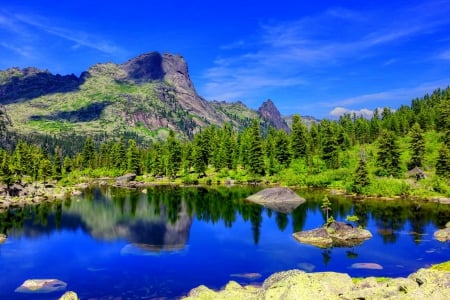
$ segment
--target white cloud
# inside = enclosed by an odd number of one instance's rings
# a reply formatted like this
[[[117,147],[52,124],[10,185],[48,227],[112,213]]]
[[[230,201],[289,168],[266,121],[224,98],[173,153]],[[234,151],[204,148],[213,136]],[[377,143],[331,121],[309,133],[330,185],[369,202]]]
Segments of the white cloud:
[[[358,116],[362,116],[366,118],[370,118],[374,115],[374,110],[366,109],[368,108],[363,108],[358,110],[354,110],[342,107],[336,107],[331,111],[330,110],[329,115],[333,118],[338,118],[344,114],[348,114],[352,115],[354,114]]]

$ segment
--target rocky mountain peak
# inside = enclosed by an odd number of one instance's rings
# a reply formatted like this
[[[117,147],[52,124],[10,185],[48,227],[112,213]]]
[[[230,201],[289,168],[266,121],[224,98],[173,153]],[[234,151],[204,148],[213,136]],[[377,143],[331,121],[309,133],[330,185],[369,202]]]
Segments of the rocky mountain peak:
[[[273,126],[277,129],[282,129],[286,131],[287,132],[291,131],[290,130],[287,124],[276,107],[272,100],[268,99],[267,101],[263,102],[261,106],[258,110],[258,113],[265,119]]]
[[[186,89],[193,89],[193,85],[189,77],[188,68],[186,63],[183,57],[179,55],[175,55],[166,53],[161,55],[159,52],[150,52],[138,56],[129,60],[120,66],[127,74],[126,78],[135,82],[140,83],[158,80],[164,80],[179,88]]]

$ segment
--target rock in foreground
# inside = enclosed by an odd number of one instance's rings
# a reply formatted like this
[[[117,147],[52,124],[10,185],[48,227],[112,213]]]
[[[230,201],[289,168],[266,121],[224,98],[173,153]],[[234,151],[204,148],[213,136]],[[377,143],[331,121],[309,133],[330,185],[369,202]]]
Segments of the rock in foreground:
[[[48,293],[58,291],[62,291],[66,289],[67,283],[64,282],[57,279],[28,279],[22,283],[22,285],[17,288],[14,292],[25,293]]]
[[[299,196],[293,191],[288,188],[278,187],[276,188],[267,188],[256,193],[246,198],[247,200],[252,202],[258,204],[262,205],[270,209],[283,213],[289,213],[302,204],[307,200]]]
[[[267,299],[277,300],[292,299],[365,299],[450,299],[450,272],[431,269],[421,269],[406,278],[380,279],[373,277],[362,279],[353,279],[347,274],[331,272],[307,273],[298,270],[294,270],[276,273],[266,279],[260,288],[252,286],[242,286],[235,282],[228,283],[222,291],[215,291],[203,286],[193,289],[185,299],[242,299],[246,300]]]
[[[315,246],[320,248],[339,247],[351,247],[362,244],[366,240],[372,237],[370,231],[364,229],[356,228],[348,224],[341,222],[332,222],[329,226],[294,233],[293,236],[299,242]]]

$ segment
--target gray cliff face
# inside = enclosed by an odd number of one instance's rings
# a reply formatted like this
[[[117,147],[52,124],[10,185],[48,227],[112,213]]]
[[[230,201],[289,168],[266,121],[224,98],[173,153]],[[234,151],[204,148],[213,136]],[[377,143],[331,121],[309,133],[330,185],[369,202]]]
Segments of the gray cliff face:
[[[264,102],[258,110],[258,113],[265,119],[274,127],[277,129],[282,129],[288,133],[290,132],[290,128],[288,126],[286,122],[282,117],[280,113],[274,104],[269,98],[268,100]]]

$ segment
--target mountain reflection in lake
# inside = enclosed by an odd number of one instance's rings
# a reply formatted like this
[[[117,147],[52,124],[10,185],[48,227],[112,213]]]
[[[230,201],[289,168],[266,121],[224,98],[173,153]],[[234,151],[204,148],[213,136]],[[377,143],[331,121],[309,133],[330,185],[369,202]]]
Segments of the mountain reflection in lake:
[[[331,196],[333,217],[337,220],[345,220],[347,215],[358,215],[360,224],[370,230],[374,237],[358,247],[322,249],[298,243],[290,236],[294,232],[313,228],[324,224],[324,215],[320,208],[322,193],[301,190],[297,193],[308,200],[288,215],[245,202],[245,198],[261,189],[256,187],[179,188],[158,186],[145,189],[147,193],[107,187],[88,189],[82,197],[54,203],[0,213],[0,232],[8,235],[6,242],[0,245],[0,299],[28,299],[30,296],[13,292],[27,278],[55,278],[68,283],[68,289],[76,291],[82,299],[149,299],[159,297],[177,298],[200,284],[219,289],[231,279],[243,284],[260,283],[274,272],[296,268],[308,271],[331,271],[346,272],[353,276],[405,276],[419,268],[450,259],[449,244],[436,241],[432,233],[450,220],[450,208],[444,205],[429,203],[416,203],[407,200],[385,201],[355,201]],[[33,295],[33,299],[57,299],[61,293]]]

